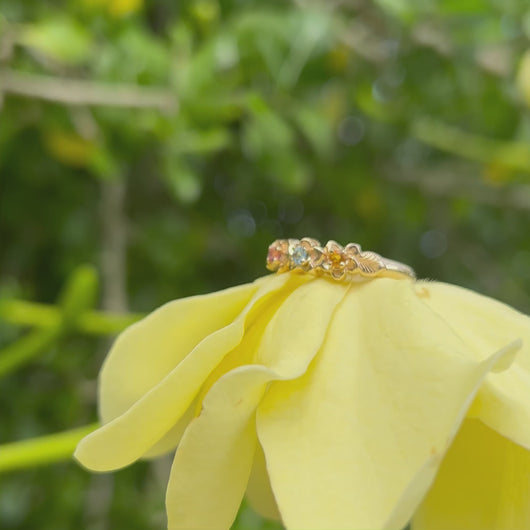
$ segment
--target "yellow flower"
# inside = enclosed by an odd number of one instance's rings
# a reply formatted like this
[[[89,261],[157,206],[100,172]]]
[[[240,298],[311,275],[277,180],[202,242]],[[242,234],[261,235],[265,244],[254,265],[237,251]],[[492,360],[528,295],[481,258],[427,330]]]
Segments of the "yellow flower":
[[[124,332],[113,346],[100,374],[100,409],[103,426],[81,441],[75,457],[90,470],[107,471],[127,466],[139,458],[156,456],[178,447],[170,475],[166,501],[169,529],[229,529],[244,495],[260,514],[280,519],[287,529],[401,529],[412,517],[414,530],[522,530],[530,527],[530,319],[503,304],[464,289],[440,283],[379,278],[356,284],[292,273],[263,277],[255,282],[216,293],[170,302]]]

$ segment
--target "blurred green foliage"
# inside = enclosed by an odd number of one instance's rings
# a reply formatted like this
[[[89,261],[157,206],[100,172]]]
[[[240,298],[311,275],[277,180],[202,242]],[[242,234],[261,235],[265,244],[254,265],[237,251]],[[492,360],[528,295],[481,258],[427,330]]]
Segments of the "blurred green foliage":
[[[96,0],[29,1],[2,0],[0,18],[0,445],[87,425],[96,420],[96,376],[112,335],[140,317],[135,312],[146,312],[169,299],[223,288],[261,276],[267,243],[282,235],[356,242],[413,266],[420,275],[468,286],[530,312],[530,9],[526,0],[354,0],[336,1]],[[90,475],[66,459],[61,463],[36,468],[0,470],[0,529],[106,530],[164,528],[164,492],[169,460],[140,464],[111,475]],[[234,528],[279,528],[243,508]]]

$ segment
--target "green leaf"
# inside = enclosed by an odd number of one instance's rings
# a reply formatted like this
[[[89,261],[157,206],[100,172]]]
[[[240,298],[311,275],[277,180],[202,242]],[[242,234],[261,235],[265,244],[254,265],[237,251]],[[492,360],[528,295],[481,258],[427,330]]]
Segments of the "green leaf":
[[[175,139],[174,152],[181,154],[196,154],[203,155],[218,151],[229,146],[231,142],[231,137],[228,131],[223,128],[213,128],[215,129],[193,131],[189,130],[184,131]]]
[[[250,115],[245,126],[243,141],[244,148],[248,154],[254,157],[268,156],[271,153],[290,150],[294,142],[294,135],[292,129],[283,117],[269,107],[265,100],[257,95],[253,95],[249,98],[248,105]]]
[[[110,149],[103,145],[96,145],[89,161],[89,167],[95,176],[103,180],[110,180],[120,178],[121,170],[120,164]]]
[[[490,8],[490,2],[487,0],[442,0],[438,6],[439,11],[444,14],[458,15],[467,14],[479,14],[487,12]]]
[[[90,34],[77,20],[60,15],[55,18],[45,19],[35,23],[23,25],[18,36],[18,42],[22,45],[41,53],[56,61],[71,64],[81,63],[89,57],[92,51],[92,40]]]
[[[318,156],[325,158],[329,157],[333,151],[334,139],[333,135],[334,131],[332,125],[325,115],[323,109],[309,104],[293,104],[290,113],[294,122],[302,134],[310,144]]]
[[[410,0],[375,0],[375,3],[379,5],[385,12],[405,22],[411,22],[414,16],[418,10],[412,5]]]
[[[181,157],[174,155],[168,155],[166,159],[164,175],[171,191],[178,201],[187,204],[197,201],[200,196],[202,189],[201,181],[198,177]]]
[[[269,166],[273,178],[281,184],[285,191],[291,193],[298,194],[306,192],[312,182],[313,175],[306,163],[299,157],[293,156],[289,153],[285,153],[271,159]]]

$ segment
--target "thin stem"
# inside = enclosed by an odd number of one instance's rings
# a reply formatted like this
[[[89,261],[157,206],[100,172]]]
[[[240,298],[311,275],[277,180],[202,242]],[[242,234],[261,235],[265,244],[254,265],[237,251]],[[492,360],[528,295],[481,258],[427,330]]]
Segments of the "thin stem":
[[[110,181],[105,180],[101,182],[101,221],[102,225],[101,238],[101,264],[103,295],[102,305],[105,310],[120,312],[125,312],[127,308],[126,273],[127,233],[127,222],[125,214],[126,184],[125,178],[116,178]]]
[[[0,350],[0,377],[4,376],[20,367],[49,347],[55,342],[62,332],[62,327],[58,326],[50,328],[35,330],[24,337]]]
[[[530,185],[518,184],[502,188],[489,186],[476,179],[465,179],[461,177],[462,172],[466,171],[472,174],[473,168],[466,167],[460,172],[452,165],[447,167],[427,168],[420,168],[415,170],[399,171],[394,167],[386,168],[383,174],[386,179],[402,185],[413,186],[418,188],[424,193],[431,196],[462,198],[467,198],[476,203],[485,204],[500,208],[506,208],[515,210],[530,211]]]
[[[60,325],[62,317],[61,311],[54,306],[14,299],[0,301],[0,319],[14,325],[34,327],[41,329],[55,328]],[[76,331],[92,335],[112,335],[120,332],[130,325],[142,318],[143,314],[131,313],[111,313],[95,311],[87,311],[74,320],[73,327]]]
[[[77,329],[81,332],[94,335],[112,335],[120,332],[134,323],[141,319],[145,315],[134,313],[114,314],[94,311],[90,311],[80,316],[77,323]]]
[[[5,299],[0,302],[0,319],[4,320],[12,324],[23,326],[32,326],[42,328],[56,327],[60,324],[62,316],[60,311],[53,306],[39,303],[13,299]]]
[[[172,90],[131,85],[115,84],[49,76],[45,75],[24,73],[5,68],[0,71],[0,94],[12,94],[55,102],[70,105],[86,105],[143,108],[156,108],[171,113],[178,111],[178,100],[176,95]]]
[[[70,430],[40,437],[0,445],[0,473],[10,471],[30,468],[41,465],[70,460],[77,445],[80,440],[98,427],[98,423],[93,424]]]
[[[440,150],[482,163],[497,163],[509,168],[526,172],[530,172],[530,148],[527,143],[512,141],[495,140],[466,132],[458,128],[431,119],[423,118],[413,123],[412,134],[419,140]]]

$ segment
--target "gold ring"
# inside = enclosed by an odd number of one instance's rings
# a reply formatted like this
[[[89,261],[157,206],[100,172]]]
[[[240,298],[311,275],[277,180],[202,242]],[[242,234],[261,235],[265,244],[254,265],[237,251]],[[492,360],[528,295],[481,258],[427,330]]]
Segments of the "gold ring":
[[[300,240],[296,239],[280,239],[275,241],[269,246],[266,264],[267,269],[274,272],[280,272],[294,271],[310,273],[317,275],[327,275],[338,281],[343,280],[357,281],[369,278],[380,277],[386,277],[398,279],[415,279],[416,277],[413,269],[406,265],[396,261],[385,258],[372,251],[362,251],[360,246],[355,243],[349,243],[343,247],[331,239],[324,247],[315,239],[305,237]]]

